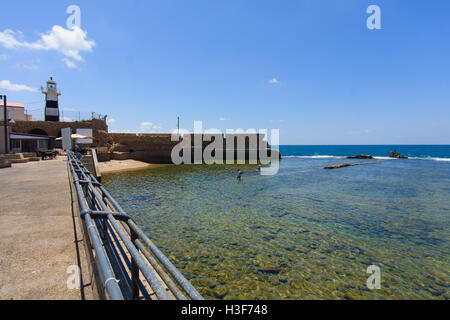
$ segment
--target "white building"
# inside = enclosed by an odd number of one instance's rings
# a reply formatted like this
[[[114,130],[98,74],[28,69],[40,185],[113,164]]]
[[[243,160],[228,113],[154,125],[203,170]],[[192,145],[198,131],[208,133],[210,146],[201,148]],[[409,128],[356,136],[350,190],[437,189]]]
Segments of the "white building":
[[[32,121],[32,116],[30,115],[26,115],[25,112],[25,106],[23,103],[7,102],[7,112],[8,120],[21,121]],[[0,102],[0,121],[4,122],[4,113],[3,102]]]

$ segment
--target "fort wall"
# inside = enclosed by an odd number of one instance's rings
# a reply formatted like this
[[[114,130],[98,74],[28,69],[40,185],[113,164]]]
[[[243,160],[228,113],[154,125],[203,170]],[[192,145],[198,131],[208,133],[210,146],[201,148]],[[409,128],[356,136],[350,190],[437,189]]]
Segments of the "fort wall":
[[[182,140],[176,141],[172,141],[172,134],[141,134],[119,133],[108,133],[108,127],[105,119],[93,119],[93,120],[77,122],[56,122],[34,121],[16,121],[12,126],[13,133],[21,133],[43,135],[55,138],[61,136],[61,129],[70,127],[75,134],[77,129],[93,129],[94,143],[88,146],[97,148],[98,158],[101,161],[130,159],[152,163],[172,163],[172,151]],[[225,138],[223,134],[219,136],[223,139],[223,146],[215,151],[223,154],[223,159],[226,159],[226,155],[232,153],[235,158],[244,154],[247,160],[252,159],[256,156],[259,160],[259,149],[266,149],[270,147],[263,139],[265,135],[255,134],[243,134],[227,135]],[[193,163],[197,140],[201,142],[201,147],[202,155],[205,148],[213,142],[215,142],[215,136],[212,137],[211,141],[205,141],[203,135],[196,135],[192,134],[189,136],[191,143],[191,163]],[[56,142],[52,139],[51,147],[60,147],[60,143]],[[234,139],[234,145],[226,143],[231,139]]]
[[[11,125],[12,131],[16,133],[20,133],[31,134],[39,132],[46,133],[42,135],[46,135],[50,137],[61,137],[61,130],[64,128],[71,128],[74,133],[76,132],[76,129],[93,129],[94,136],[98,130],[104,131],[108,132],[108,127],[106,121],[102,119],[94,119],[92,120],[76,122],[60,122],[38,121],[15,121],[15,123]]]

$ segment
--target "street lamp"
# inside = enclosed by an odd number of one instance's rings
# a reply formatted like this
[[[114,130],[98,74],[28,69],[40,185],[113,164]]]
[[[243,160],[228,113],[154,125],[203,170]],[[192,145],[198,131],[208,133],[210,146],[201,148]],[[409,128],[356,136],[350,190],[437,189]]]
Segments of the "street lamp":
[[[0,95],[0,100],[3,100],[4,112],[4,130],[5,148],[5,154],[7,154],[9,153],[8,142],[8,131],[7,127],[8,123],[7,112],[7,96],[5,95]]]

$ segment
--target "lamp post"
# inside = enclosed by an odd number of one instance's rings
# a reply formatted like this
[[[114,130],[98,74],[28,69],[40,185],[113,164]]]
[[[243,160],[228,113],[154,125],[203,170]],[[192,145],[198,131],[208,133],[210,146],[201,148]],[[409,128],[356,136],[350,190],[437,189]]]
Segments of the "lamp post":
[[[8,142],[8,131],[7,127],[8,123],[7,112],[7,99],[6,95],[0,95],[0,100],[3,100],[4,112],[4,130],[5,148],[5,154],[7,154],[9,153]]]

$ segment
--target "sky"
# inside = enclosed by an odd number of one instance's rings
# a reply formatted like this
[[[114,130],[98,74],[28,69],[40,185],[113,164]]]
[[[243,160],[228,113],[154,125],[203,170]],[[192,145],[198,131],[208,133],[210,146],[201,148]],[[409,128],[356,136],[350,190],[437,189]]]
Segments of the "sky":
[[[450,1],[366,0],[243,0],[212,1],[208,0],[110,1],[33,1],[17,0],[2,3],[2,14],[0,20],[0,94],[6,94],[9,101],[23,103],[35,119],[42,118],[45,102],[39,88],[52,76],[61,90],[60,107],[67,121],[90,117],[92,112],[107,115],[110,132],[172,132],[180,116],[181,127],[192,131],[195,120],[203,121],[203,129],[280,129],[280,144],[320,145],[347,144],[450,144]],[[377,5],[380,9],[381,29],[368,29],[369,5]],[[81,14],[80,28],[67,24],[67,8],[72,5],[79,6]]]

